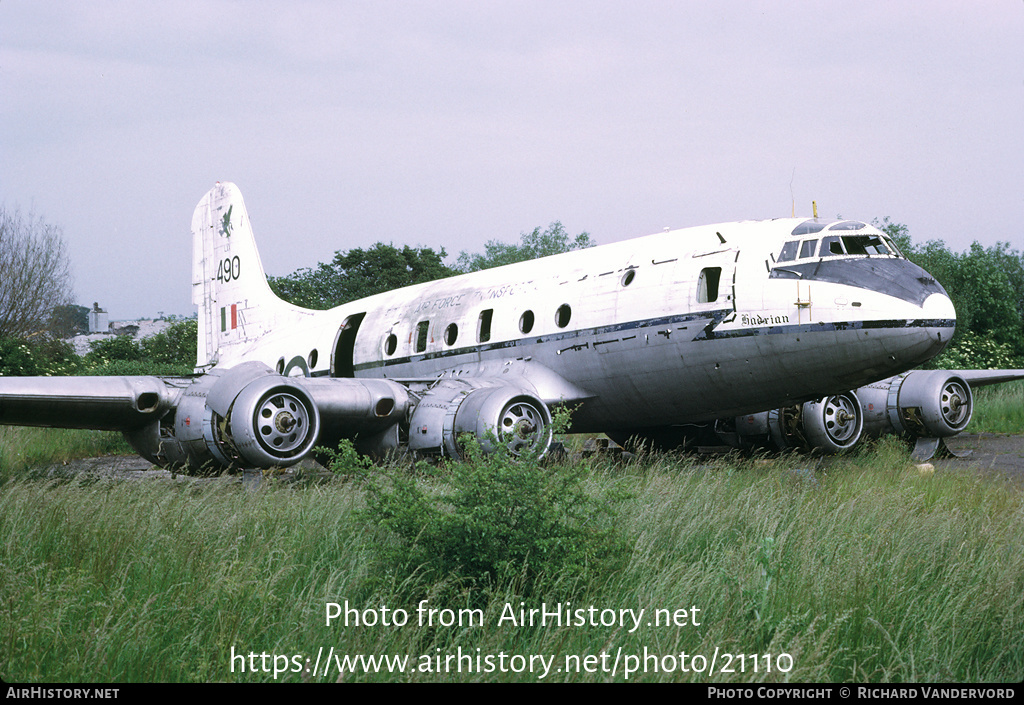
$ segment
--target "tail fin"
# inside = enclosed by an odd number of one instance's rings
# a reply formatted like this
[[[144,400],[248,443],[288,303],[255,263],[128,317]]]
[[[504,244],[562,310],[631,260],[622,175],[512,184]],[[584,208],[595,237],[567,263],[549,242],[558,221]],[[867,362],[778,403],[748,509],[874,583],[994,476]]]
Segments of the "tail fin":
[[[281,315],[304,311],[278,298],[268,285],[241,194],[234,184],[220,181],[197,205],[192,221],[193,249],[192,301],[198,307],[199,323],[198,328],[197,369],[213,366],[225,359],[235,357],[272,330]]]

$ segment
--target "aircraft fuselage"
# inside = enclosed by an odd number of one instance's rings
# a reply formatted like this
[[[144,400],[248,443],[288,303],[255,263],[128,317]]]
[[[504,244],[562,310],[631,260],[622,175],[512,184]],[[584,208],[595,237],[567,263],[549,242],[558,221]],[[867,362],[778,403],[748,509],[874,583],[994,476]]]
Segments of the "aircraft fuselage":
[[[288,375],[377,377],[424,383],[440,378],[511,374],[531,381],[546,403],[581,402],[572,427],[582,432],[706,421],[816,399],[905,371],[933,357],[949,342],[955,327],[955,313],[946,292],[926,272],[904,258],[882,232],[862,223],[782,219],[688,228],[404,288],[315,313],[287,332],[273,333],[235,351],[239,359],[258,359]],[[548,371],[565,383],[547,383]]]

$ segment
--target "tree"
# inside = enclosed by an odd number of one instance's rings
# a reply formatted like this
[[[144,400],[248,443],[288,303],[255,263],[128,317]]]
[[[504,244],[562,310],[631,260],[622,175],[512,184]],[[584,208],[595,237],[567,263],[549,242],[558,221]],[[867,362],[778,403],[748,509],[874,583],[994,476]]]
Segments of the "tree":
[[[538,226],[530,233],[521,233],[519,245],[492,240],[486,242],[484,254],[461,252],[457,260],[456,269],[461,272],[471,272],[591,247],[595,245],[588,233],[582,232],[570,240],[565,228],[559,221],[555,221],[543,232]]]
[[[68,338],[89,332],[89,322],[88,315],[91,310],[87,307],[75,304],[66,304],[56,306],[52,309],[49,326],[49,332],[59,338]]]
[[[23,217],[17,209],[13,211],[0,207],[0,334],[22,339],[47,329],[51,312],[55,306],[67,304],[71,301],[71,278],[68,258],[61,228],[32,215]]]
[[[975,360],[979,355],[966,356],[965,351],[956,349],[963,345],[981,351],[1007,349],[1013,356],[1024,356],[1024,256],[1003,241],[987,249],[975,240],[966,252],[954,253],[942,240],[931,240],[921,245],[913,245],[906,226],[886,219],[874,224],[891,236],[907,257],[930,273],[946,290],[953,302],[957,313],[957,331],[950,350],[935,364],[945,364],[949,359],[969,357]]]
[[[319,264],[315,269],[305,268],[283,277],[269,277],[268,282],[277,295],[293,304],[314,309],[328,309],[344,303],[401,287],[448,277],[459,273],[442,262],[447,255],[443,247],[439,253],[429,248],[412,248],[406,245],[400,250],[392,245],[378,242],[369,249],[356,248],[348,251],[337,251],[332,262]]]
[[[486,243],[484,254],[461,252],[454,268],[443,263],[447,254],[443,247],[438,253],[429,248],[396,247],[378,242],[369,249],[356,248],[348,251],[337,251],[332,262],[319,264],[314,268],[304,268],[284,277],[268,277],[269,284],[277,295],[294,304],[313,309],[328,309],[346,302],[403,287],[465,273],[593,246],[594,242],[585,231],[571,240],[560,222],[555,221],[544,232],[538,228],[522,234],[518,245],[491,240]]]

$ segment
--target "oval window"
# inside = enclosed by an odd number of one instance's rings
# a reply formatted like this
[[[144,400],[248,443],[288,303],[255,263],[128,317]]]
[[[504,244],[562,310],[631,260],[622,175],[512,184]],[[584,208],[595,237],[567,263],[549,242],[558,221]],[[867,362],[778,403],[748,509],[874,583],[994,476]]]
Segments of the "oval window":
[[[528,310],[521,315],[519,326],[522,333],[526,334],[530,332],[534,324],[534,315],[532,311]]]
[[[451,346],[456,342],[458,334],[458,327],[456,323],[451,323],[445,328],[444,335],[444,340],[445,344]]]
[[[563,328],[568,325],[571,317],[571,307],[567,304],[563,304],[557,309],[555,319],[556,325],[561,328]]]
[[[384,349],[386,354],[390,356],[394,354],[397,348],[397,336],[393,333],[388,335],[385,341]]]
[[[623,276],[621,280],[621,285],[624,287],[629,286],[635,278],[635,271],[630,268]]]

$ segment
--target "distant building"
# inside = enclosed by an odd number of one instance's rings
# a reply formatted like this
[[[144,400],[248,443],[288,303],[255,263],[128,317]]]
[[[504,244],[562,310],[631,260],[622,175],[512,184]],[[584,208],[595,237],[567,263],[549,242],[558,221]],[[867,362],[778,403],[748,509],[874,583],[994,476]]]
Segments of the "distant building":
[[[98,303],[94,301],[94,304],[88,315],[89,333],[106,333],[109,329],[109,319],[107,311],[100,309]]]

